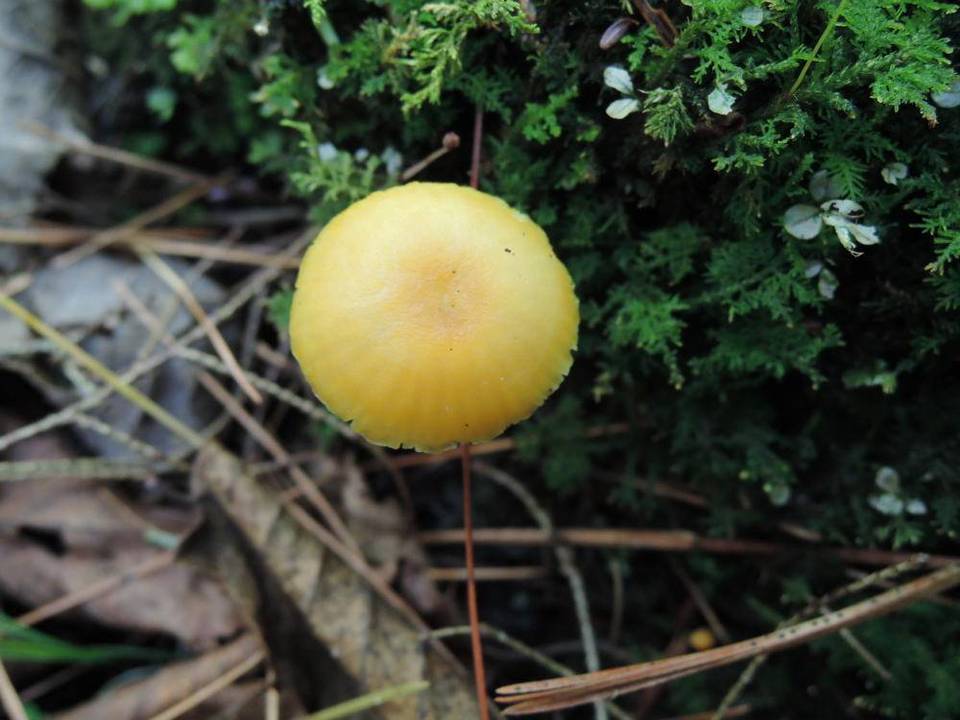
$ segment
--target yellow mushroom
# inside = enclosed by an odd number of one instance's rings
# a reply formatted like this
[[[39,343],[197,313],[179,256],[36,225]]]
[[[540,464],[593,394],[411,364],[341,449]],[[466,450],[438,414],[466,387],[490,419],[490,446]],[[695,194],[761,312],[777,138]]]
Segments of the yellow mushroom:
[[[711,649],[716,645],[716,638],[710,629],[702,627],[692,631],[689,635],[688,640],[690,647],[694,650],[699,652]]]
[[[544,231],[529,218],[495,197],[464,186],[435,183],[412,183],[372,194],[344,210],[327,225],[308,250],[300,267],[292,308],[290,327],[292,350],[312,388],[325,405],[373,443],[428,451],[496,437],[508,426],[529,416],[559,384],[570,367],[577,339],[578,305],[569,273],[554,254]]]

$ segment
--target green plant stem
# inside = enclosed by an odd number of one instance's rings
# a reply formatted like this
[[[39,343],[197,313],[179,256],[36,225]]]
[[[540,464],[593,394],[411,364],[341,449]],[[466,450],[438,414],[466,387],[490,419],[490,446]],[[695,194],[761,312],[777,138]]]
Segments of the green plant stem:
[[[366,694],[315,713],[304,718],[303,720],[334,720],[351,716],[362,711],[379,706],[397,699],[426,690],[429,686],[428,681],[417,681],[394,686]]]
[[[831,17],[813,49],[811,56],[805,63],[796,79],[787,94],[788,97],[792,97],[802,83],[822,47],[826,41],[833,33],[837,22],[843,10],[847,3],[847,0],[840,0],[834,13]]]

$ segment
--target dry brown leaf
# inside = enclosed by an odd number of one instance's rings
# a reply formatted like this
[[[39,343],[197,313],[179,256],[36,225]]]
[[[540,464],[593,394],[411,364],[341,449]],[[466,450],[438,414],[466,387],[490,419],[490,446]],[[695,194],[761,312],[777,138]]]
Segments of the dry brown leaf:
[[[29,607],[38,607],[107,579],[130,574],[130,581],[81,605],[78,611],[106,625],[138,631],[166,633],[178,638],[186,647],[200,649],[211,647],[221,638],[234,636],[242,626],[242,618],[223,589],[183,561],[139,578],[137,569],[167,553],[164,549],[147,544],[143,538],[145,528],[151,527],[179,535],[197,523],[196,512],[126,504],[102,484],[64,480],[39,480],[20,483],[7,483],[0,487],[0,590]],[[8,454],[15,460],[70,458],[70,446],[57,434],[46,434],[18,444]],[[55,544],[44,543],[22,530],[44,531]]]
[[[463,669],[422,641],[422,629],[383,599],[367,582],[288,513],[280,496],[257,482],[234,457],[214,446],[200,452],[193,471],[196,489],[213,493],[276,578],[284,591],[301,611],[315,636],[327,647],[340,666],[365,691],[426,679],[430,684],[430,690],[389,703],[375,716],[395,720],[470,720],[478,715],[471,685]]]
[[[53,716],[54,720],[145,720],[166,710],[198,690],[210,684],[256,654],[262,654],[261,642],[254,635],[247,634],[227,645],[190,660],[168,665],[146,678],[110,689],[89,702],[65,712]],[[211,717],[216,706],[222,706],[225,699],[213,697],[211,702],[202,704],[195,709],[196,717]]]
[[[234,635],[242,623],[235,607],[219,585],[200,575],[186,563],[175,563],[150,575],[138,577],[108,593],[84,603],[78,611],[105,625],[137,631],[166,633],[178,638],[185,646],[198,649],[210,647],[220,639]],[[29,607],[37,607],[102,580],[127,573],[162,555],[163,551],[139,545],[112,548],[107,556],[88,552],[73,552],[60,556],[29,540],[16,538],[0,538],[0,589]]]
[[[340,494],[346,522],[366,557],[374,564],[388,582],[392,582],[400,572],[400,582],[404,593],[421,613],[432,614],[450,610],[447,598],[441,594],[428,574],[429,562],[398,500],[392,497],[379,501],[372,497],[364,475],[352,460],[344,460],[338,470],[343,479],[342,489]]]

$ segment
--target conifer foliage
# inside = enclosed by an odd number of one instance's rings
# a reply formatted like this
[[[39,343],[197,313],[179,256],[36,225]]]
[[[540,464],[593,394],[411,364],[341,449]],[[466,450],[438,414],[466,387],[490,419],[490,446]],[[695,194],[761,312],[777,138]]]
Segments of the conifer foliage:
[[[575,276],[584,320],[575,369],[550,406],[518,432],[521,461],[561,520],[675,527],[677,522],[706,535],[754,536],[772,533],[777,520],[791,519],[838,545],[935,550],[955,545],[960,529],[960,372],[960,76],[957,71],[960,16],[956,3],[927,0],[673,0],[654,5],[669,17],[675,37],[643,21],[634,3],[611,0],[376,0],[86,0],[89,41],[135,98],[97,120],[105,132],[121,131],[132,148],[214,166],[244,163],[304,200],[320,222],[367,193],[399,182],[399,171],[432,151],[449,129],[469,139],[475,106],[485,111],[483,186],[540,222]],[[891,659],[894,681],[874,683],[843,642],[822,641],[838,696],[854,697],[870,716],[943,719],[960,713],[960,617],[946,608],[930,607],[876,624],[868,636],[877,655]],[[636,477],[683,482],[709,498],[709,511],[679,516],[638,492]],[[701,711],[721,697],[727,681],[691,680],[675,711]],[[713,560],[700,566],[711,592],[743,591],[744,571]],[[780,708],[803,691],[790,685],[787,658],[754,700]],[[466,143],[425,172],[425,179],[465,182]],[[818,568],[810,564],[784,571],[782,598],[806,576],[820,590]],[[588,427],[626,420],[631,434],[586,440]],[[563,504],[584,495],[598,518],[586,519]],[[622,15],[619,38],[600,47],[603,32]]]

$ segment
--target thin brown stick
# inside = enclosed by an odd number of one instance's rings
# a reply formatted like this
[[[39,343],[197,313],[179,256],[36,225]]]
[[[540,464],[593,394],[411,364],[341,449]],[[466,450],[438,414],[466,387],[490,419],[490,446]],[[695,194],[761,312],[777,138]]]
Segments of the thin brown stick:
[[[208,177],[200,173],[166,162],[158,161],[116,148],[99,144],[85,139],[79,139],[62,134],[38,123],[26,122],[21,125],[28,132],[64,145],[73,151],[113,162],[142,171],[163,175],[179,180],[196,183],[206,181]]]
[[[481,633],[485,637],[496,640],[517,654],[559,675],[573,675],[575,671],[544,653],[524,643],[502,630],[485,623],[481,623]],[[458,636],[469,635],[472,629],[469,625],[442,628],[430,631],[427,636],[432,639],[439,639]],[[619,720],[631,720],[631,716],[622,709],[609,701],[606,705],[608,712]]]
[[[0,306],[16,317],[38,334],[55,344],[58,348],[71,357],[80,365],[110,386],[112,390],[124,397],[189,444],[196,447],[203,445],[205,439],[184,423],[176,418],[154,401],[126,382],[123,377],[116,374],[60,332],[46,324],[43,320],[8,296],[0,294]]]
[[[199,242],[160,238],[150,238],[137,235],[129,241],[136,246],[144,246],[159,254],[201,258],[221,262],[262,267],[272,267],[291,270],[299,267],[299,258],[281,258],[267,253],[236,248],[226,248]]]
[[[31,626],[103,596],[123,586],[170,566],[175,561],[175,552],[165,552],[149,560],[126,571],[101,579],[27,612],[17,618],[18,623],[25,626]]]
[[[114,227],[98,233],[83,244],[63,253],[51,262],[51,266],[57,269],[62,269],[116,242],[127,239],[132,235],[149,225],[171,215],[205,195],[217,184],[223,182],[223,178],[205,180],[189,187],[129,220]]]
[[[39,420],[23,425],[0,436],[0,450],[39,434],[72,422],[77,414],[94,408],[116,391],[127,396],[126,392],[116,390],[114,385],[110,384]],[[211,315],[211,319],[218,324],[229,318],[267,284],[280,274],[280,270],[274,267],[264,267],[247,280],[219,307]],[[168,349],[136,362],[118,377],[124,383],[133,383],[172,357],[175,351]],[[315,238],[317,230],[311,227],[280,252],[280,257],[295,257]],[[177,346],[187,346],[203,336],[203,329],[195,326],[177,338]],[[205,442],[205,436],[199,434],[193,439],[188,439],[179,430],[175,433],[184,438],[190,447],[197,448]],[[36,323],[25,314],[20,313],[28,323]],[[0,302],[4,301],[0,292]],[[15,315],[20,311],[14,310]]]
[[[33,226],[27,227],[0,227],[0,242],[9,244],[26,245],[34,245],[53,248],[80,243],[103,231],[103,229],[88,226],[60,224],[38,219],[32,219]],[[202,228],[166,227],[161,230],[142,229],[132,236],[145,241],[160,238],[197,240],[209,236],[213,232]]]
[[[833,591],[827,595],[807,604],[803,610],[777,625],[778,630],[795,624],[808,617],[833,601],[847,597],[875,585],[883,587],[882,583],[906,573],[920,569],[927,564],[928,556],[919,553],[908,560],[861,577],[852,582]],[[749,664],[744,668],[736,682],[732,685],[713,714],[712,720],[721,720],[726,710],[734,704],[769,656],[762,654],[753,658]],[[934,595],[930,600],[937,600]]]
[[[471,641],[475,686],[481,720],[489,720],[489,710],[486,689],[485,671],[479,625],[479,615],[477,607],[472,514],[470,445],[464,442],[460,447],[462,471],[464,522],[465,529],[464,540],[466,558],[468,610],[471,630]],[[478,105],[475,111],[470,174],[470,186],[476,190],[479,185],[480,161],[482,138],[483,114],[482,107]]]
[[[623,624],[624,608],[624,579],[623,564],[621,558],[611,557],[608,562],[612,586],[612,605],[610,625],[608,633],[608,641],[614,645],[618,645]]]
[[[204,331],[208,339],[238,385],[255,404],[263,403],[263,398],[246,377],[235,356],[218,328],[210,319],[208,315],[189,287],[170,266],[151,251],[141,249],[138,254],[143,262],[174,292]]]
[[[489,710],[486,689],[485,671],[480,633],[480,625],[476,594],[476,586],[474,548],[472,538],[473,529],[472,516],[470,447],[467,442],[460,445],[462,469],[464,524],[465,528],[464,539],[466,562],[468,611],[471,631],[471,642],[475,687],[481,720],[489,720]]]
[[[688,645],[689,631],[688,625],[694,613],[695,603],[691,597],[687,597],[681,605],[675,616],[673,635],[663,652],[661,656],[666,658],[678,656],[686,650]],[[662,695],[664,687],[660,685],[643,690],[640,695],[634,711],[634,720],[644,720],[654,708]]]
[[[413,452],[401,453],[390,457],[391,464],[396,468],[401,469],[426,465],[437,465],[456,460],[460,458],[460,450],[457,448],[431,454]],[[482,443],[471,445],[471,454],[476,456],[507,451],[515,448],[516,444],[512,438],[499,438],[499,439]]]
[[[893,679],[893,675],[871,651],[855,636],[851,630],[844,628],[839,633],[840,637],[845,641],[852,650],[860,656],[863,661],[875,671],[884,681],[888,682]],[[829,611],[830,608],[824,607],[824,611]]]
[[[283,269],[296,269],[299,265],[298,258],[283,258],[266,252],[237,248],[228,248],[194,240],[178,239],[174,230],[155,231],[144,230],[131,234],[128,238],[116,240],[116,244],[125,247],[139,247],[152,250],[158,254],[207,259],[220,262],[261,267],[277,267]],[[96,235],[98,231],[86,228],[56,228],[36,227],[32,228],[0,228],[0,242],[9,244],[38,245],[54,247],[81,243]]]
[[[475,529],[473,539],[475,544],[541,547],[562,544],[575,546],[673,552],[701,551],[718,554],[772,556],[788,553],[802,553],[817,552],[848,563],[879,566],[909,561],[915,557],[915,553],[829,546],[780,544],[760,541],[702,537],[690,531],[680,530],[647,530],[572,528],[557,528],[551,534],[537,528],[515,528],[504,527]],[[418,539],[423,545],[458,544],[464,539],[462,528],[419,532]],[[932,567],[943,567],[960,562],[960,556],[929,555],[927,562]]]
[[[0,286],[0,293],[5,295],[14,296],[22,292],[32,284],[33,278],[33,274],[24,272],[16,274],[3,282]]]
[[[713,634],[723,643],[728,643],[732,640],[729,633],[710,604],[702,590],[685,571],[679,564],[671,559],[671,568],[681,581],[691,598],[696,605],[701,615],[710,627]]]
[[[577,623],[580,633],[586,669],[592,671],[600,669],[599,653],[588,600],[582,575],[577,566],[573,549],[559,545],[553,548],[559,568],[567,583],[572,596]],[[544,532],[550,534],[554,527],[551,517],[531,493],[514,477],[501,469],[477,462],[476,471],[509,491],[525,508]],[[597,703],[594,708],[594,716],[596,720],[606,720],[607,716],[603,703]]]
[[[548,577],[548,572],[541,566],[482,566],[474,568],[474,579],[478,582],[510,582],[536,580]],[[467,567],[432,567],[427,570],[428,577],[437,582],[465,582],[468,578]]]
[[[512,704],[504,713],[509,716],[531,714],[570,707],[601,699],[605,699],[751,658],[761,654],[776,652],[838,632],[842,629],[885,615],[930,595],[948,590],[960,583],[960,564],[954,564],[843,609],[764,635],[711,650],[577,676],[509,685],[498,689],[499,701]]]
[[[276,688],[271,686],[266,689],[264,700],[264,720],[279,720],[280,716],[280,695]]]
[[[459,459],[459,449],[453,449],[437,453],[427,454],[411,452],[391,456],[391,463],[397,468],[403,468],[424,465],[433,465]],[[516,441],[512,438],[506,437],[482,443],[471,445],[471,455],[476,456],[511,451],[516,449]],[[599,425],[588,428],[585,433],[585,437],[592,438],[625,433],[629,428],[628,423],[613,423],[611,424]],[[701,499],[701,503],[705,505],[706,501]]]
[[[10,720],[29,720],[28,716],[21,700],[7,672],[2,660],[0,660],[0,706],[2,706]]]
[[[677,31],[669,17],[663,9],[659,8],[653,8],[647,0],[633,0],[635,6],[638,10],[643,18],[657,33],[663,45],[669,48],[674,46],[678,35]]]
[[[197,374],[198,379],[208,392],[223,405],[224,409],[235,419],[273,456],[275,460],[284,464],[288,472],[304,496],[314,505],[330,526],[333,531],[351,551],[360,554],[359,547],[337,512],[323,494],[300,467],[292,462],[285,448],[235,400],[229,392],[211,375],[204,370]],[[131,293],[125,292],[122,285],[118,285],[118,292],[130,308],[147,327],[159,331],[161,340],[170,348],[175,348],[175,340],[164,330],[157,328],[157,318]]]
[[[472,147],[470,177],[470,186],[476,190],[479,186],[480,166],[483,129],[483,108],[479,105],[475,109]]]
[[[460,146],[460,136],[453,132],[448,132],[443,137],[441,147],[433,151],[424,158],[402,172],[400,178],[402,182],[406,182],[410,180],[425,169],[434,162],[448,153]]]
[[[212,682],[194,692],[166,710],[152,717],[151,720],[173,720],[191,710],[233,683],[248,672],[254,669],[265,657],[263,650],[258,650],[250,656]]]
[[[752,710],[752,706],[748,704],[741,704],[727,709],[722,716],[722,720],[726,720],[743,717],[749,714]],[[714,714],[711,710],[707,712],[697,713],[669,718],[664,720],[714,720]]]

